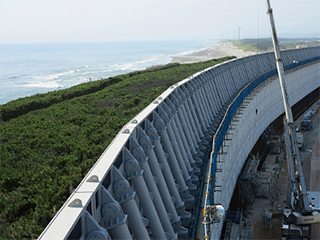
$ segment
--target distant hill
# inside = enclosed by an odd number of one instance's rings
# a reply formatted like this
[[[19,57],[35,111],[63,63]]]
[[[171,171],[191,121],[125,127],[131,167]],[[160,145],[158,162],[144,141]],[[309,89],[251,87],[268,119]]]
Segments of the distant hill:
[[[260,51],[264,52],[273,50],[273,47],[271,38],[264,38],[260,39],[245,39],[234,41],[232,41],[233,44],[241,49],[245,51]],[[282,49],[292,49],[306,47],[316,46],[320,46],[320,40],[316,38],[305,38],[307,39],[301,38],[294,39],[290,38],[280,38],[279,41],[281,50]]]

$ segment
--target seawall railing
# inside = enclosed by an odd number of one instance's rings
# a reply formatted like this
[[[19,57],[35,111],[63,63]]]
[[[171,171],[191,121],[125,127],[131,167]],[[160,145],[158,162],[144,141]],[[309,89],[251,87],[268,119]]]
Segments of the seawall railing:
[[[216,151],[220,147],[233,115],[245,97],[258,85],[276,73],[273,53],[265,53],[234,60],[206,69],[170,87],[126,125],[122,129],[39,237],[41,239],[148,239],[152,238],[163,239],[185,239],[193,236],[199,212],[202,211],[200,204],[202,191],[201,187],[205,181],[206,167],[209,161],[214,165]],[[297,68],[320,59],[320,47],[284,51],[282,54],[284,64],[288,69]],[[214,203],[212,192],[214,185],[211,181],[207,205]],[[211,179],[214,175],[214,167],[211,171]],[[211,148],[213,139],[214,152]],[[211,160],[207,157],[211,153]]]

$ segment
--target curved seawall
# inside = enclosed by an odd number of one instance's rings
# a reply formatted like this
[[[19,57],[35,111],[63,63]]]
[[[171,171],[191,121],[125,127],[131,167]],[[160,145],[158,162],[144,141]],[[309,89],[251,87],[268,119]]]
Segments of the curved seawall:
[[[227,209],[232,195],[234,186],[243,164],[255,142],[266,127],[283,112],[283,105],[277,94],[281,95],[277,80],[269,80],[277,73],[273,53],[266,53],[230,61],[202,71],[170,87],[126,125],[125,125],[40,236],[40,239],[117,239],[149,239],[184,239],[193,237],[199,215],[203,206],[201,198],[207,182],[207,174],[211,176],[206,204],[221,203]],[[297,102],[319,86],[319,69],[320,47],[286,51],[282,53],[285,69],[291,72],[287,79],[291,104]],[[214,224],[209,227],[212,238],[218,238],[223,224]],[[211,166],[210,173],[207,166]]]

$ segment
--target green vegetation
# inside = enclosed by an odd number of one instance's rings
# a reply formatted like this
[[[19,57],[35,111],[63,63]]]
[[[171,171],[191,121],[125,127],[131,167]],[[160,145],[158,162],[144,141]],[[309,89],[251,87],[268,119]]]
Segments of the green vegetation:
[[[258,39],[260,40],[254,39],[242,39],[244,40],[233,41],[232,43],[239,48],[245,51],[258,51],[256,50],[262,51],[266,51],[272,48],[272,43],[271,39]]]
[[[210,61],[191,64],[169,64],[164,66],[136,72],[78,85],[72,88],[33,96],[16,100],[0,106],[1,119],[0,130],[1,145],[0,153],[0,239],[27,239],[38,236],[54,215],[54,211],[59,209],[69,196],[70,186],[77,186],[122,127],[168,87],[193,74],[208,67],[233,58],[229,57]]]
[[[234,41],[232,41],[233,44],[241,49],[245,51],[258,51],[263,52],[273,50],[273,47],[271,38],[264,38],[260,39],[245,39]],[[316,39],[281,39],[280,37],[279,41],[281,50],[282,49],[293,49],[298,47],[302,47],[319,46],[320,42]]]

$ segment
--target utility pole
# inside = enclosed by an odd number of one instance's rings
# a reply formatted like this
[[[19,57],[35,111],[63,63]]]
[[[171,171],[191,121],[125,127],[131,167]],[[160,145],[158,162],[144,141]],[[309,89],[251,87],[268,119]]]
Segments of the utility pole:
[[[242,39],[240,37],[240,32],[241,28],[239,26],[238,28],[238,40]]]

